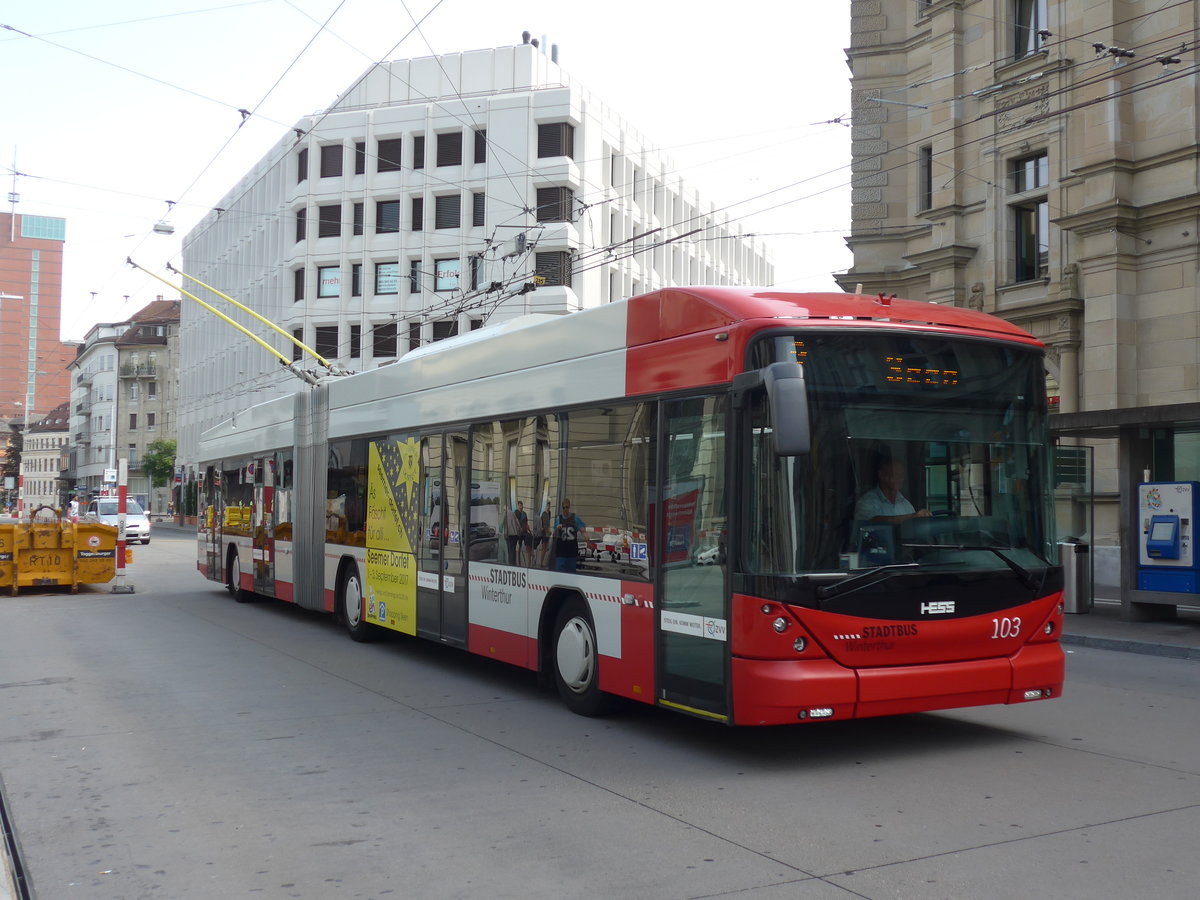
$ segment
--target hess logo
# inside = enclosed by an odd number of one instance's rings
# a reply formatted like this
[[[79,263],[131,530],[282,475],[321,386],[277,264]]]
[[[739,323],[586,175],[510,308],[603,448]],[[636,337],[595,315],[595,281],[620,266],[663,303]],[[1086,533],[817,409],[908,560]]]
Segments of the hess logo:
[[[931,602],[922,602],[920,605],[920,612],[924,615],[930,615],[953,614],[955,611],[955,601],[933,601]]]

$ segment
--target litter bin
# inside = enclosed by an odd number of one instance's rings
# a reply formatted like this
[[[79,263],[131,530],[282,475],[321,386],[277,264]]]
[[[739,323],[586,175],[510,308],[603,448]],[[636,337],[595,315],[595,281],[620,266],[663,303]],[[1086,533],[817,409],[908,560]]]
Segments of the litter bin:
[[[1081,614],[1090,612],[1092,604],[1092,592],[1089,544],[1073,539],[1066,539],[1059,542],[1061,560],[1064,573],[1064,583],[1063,602],[1064,612],[1070,614]]]

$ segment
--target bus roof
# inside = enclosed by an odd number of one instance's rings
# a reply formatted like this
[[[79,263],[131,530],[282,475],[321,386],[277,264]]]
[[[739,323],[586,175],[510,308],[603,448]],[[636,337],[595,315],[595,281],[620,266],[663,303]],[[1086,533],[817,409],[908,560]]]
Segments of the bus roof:
[[[691,287],[664,289],[572,313],[527,315],[428,345],[379,367],[347,377],[326,379],[316,390],[327,393],[330,435],[366,433],[381,426],[381,416],[399,429],[430,421],[456,420],[727,383],[740,371],[748,341],[765,328],[840,327],[971,335],[1041,347],[1033,336],[1006,321],[980,312],[934,303],[836,293],[800,293],[753,287]],[[233,416],[200,435],[201,460],[292,444],[294,395],[267,401]]]
[[[802,320],[805,325],[861,323],[960,329],[986,336],[1036,343],[1029,333],[1004,320],[978,311],[929,302],[841,293],[798,293],[758,287],[690,287],[665,289],[631,298],[629,346],[636,346],[709,329],[726,327],[741,321],[771,319]]]

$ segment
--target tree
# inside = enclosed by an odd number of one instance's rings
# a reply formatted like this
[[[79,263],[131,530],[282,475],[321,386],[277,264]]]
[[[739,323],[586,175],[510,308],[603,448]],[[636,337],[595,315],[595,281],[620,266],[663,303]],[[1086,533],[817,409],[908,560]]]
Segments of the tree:
[[[174,475],[176,450],[176,442],[172,440],[156,440],[149,444],[142,460],[142,466],[150,480],[151,489],[160,484],[169,484]]]

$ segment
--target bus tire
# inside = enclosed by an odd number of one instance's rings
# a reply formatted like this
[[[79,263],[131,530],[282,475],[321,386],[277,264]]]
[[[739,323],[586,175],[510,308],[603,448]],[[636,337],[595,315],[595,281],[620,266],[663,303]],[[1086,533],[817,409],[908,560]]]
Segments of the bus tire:
[[[240,556],[236,547],[231,546],[228,552],[226,569],[227,573],[227,589],[233,598],[241,604],[252,600],[252,594],[240,587],[241,579]]]
[[[361,577],[355,562],[350,562],[343,569],[339,579],[337,593],[337,610],[344,626],[351,639],[357,642],[367,642],[373,638],[373,628],[366,620],[364,613],[364,595]]]
[[[551,656],[558,693],[567,707],[574,713],[585,716],[597,716],[607,712],[611,699],[599,689],[599,656],[595,629],[586,603],[577,595],[567,600],[560,609],[556,618]]]

